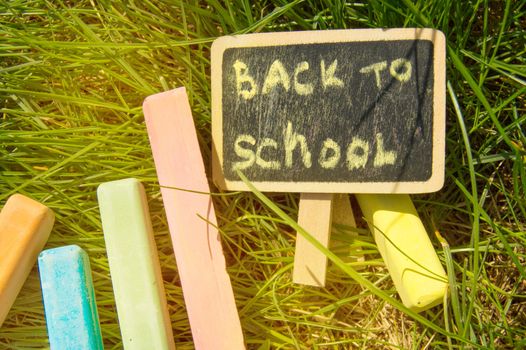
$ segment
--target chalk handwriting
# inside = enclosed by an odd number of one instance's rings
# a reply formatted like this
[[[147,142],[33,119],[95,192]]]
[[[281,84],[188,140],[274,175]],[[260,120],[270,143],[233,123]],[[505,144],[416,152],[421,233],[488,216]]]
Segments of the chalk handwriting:
[[[239,95],[248,100],[254,97],[257,93],[257,87],[254,78],[248,74],[248,68],[246,64],[240,60],[236,60],[233,66],[235,71],[236,79],[236,89]],[[243,88],[247,83],[250,87],[249,89]]]
[[[266,95],[279,88],[286,92],[290,91],[292,79],[293,90],[299,95],[310,95],[314,93],[316,85],[312,82],[301,82],[300,77],[306,73],[310,68],[310,64],[306,61],[302,61],[295,65],[291,80],[291,76],[281,61],[277,59],[272,62],[269,68],[262,85],[261,94]],[[250,100],[259,93],[258,85],[255,78],[249,74],[249,68],[246,63],[238,59],[233,65],[235,76],[237,95],[246,100]],[[338,61],[334,60],[327,68],[323,58],[320,63],[320,73],[321,85],[324,90],[331,88],[340,88],[344,87],[344,82],[336,76]]]
[[[321,150],[318,162],[322,168],[327,169],[331,169],[335,168],[339,161],[341,156],[341,149],[339,145],[335,141],[330,138],[328,138],[324,141],[322,150]],[[329,150],[332,152],[332,155],[328,156]]]
[[[412,66],[410,61],[406,59],[402,58],[398,58],[391,62],[389,67],[389,71],[390,75],[402,83],[406,83],[410,80],[412,72]],[[359,72],[363,74],[374,72],[376,85],[380,90],[382,87],[382,81],[381,72],[387,68],[387,61],[381,61],[367,66],[360,69]]]
[[[261,95],[267,95],[277,89],[287,92],[292,89],[296,94],[305,96],[315,93],[316,89],[316,82],[303,80],[301,79],[311,68],[309,62],[303,61],[296,64],[291,75],[280,60],[276,59],[271,64],[265,76],[261,89]],[[388,71],[391,76],[401,83],[405,83],[409,81],[412,75],[412,65],[410,61],[404,58],[398,58],[389,63],[385,60],[368,65],[359,69],[359,72],[365,75],[373,73],[376,86],[380,90],[383,86],[383,72],[389,67]],[[235,76],[237,95],[246,100],[252,99],[260,92],[258,84],[255,78],[250,74],[248,65],[244,62],[238,59],[233,64],[233,68]],[[345,87],[344,81],[336,75],[338,67],[338,60],[336,59],[327,66],[325,60],[321,58],[320,63],[320,80],[319,85],[325,90],[332,88],[341,88]]]
[[[326,71],[325,66],[325,61],[321,60],[320,64],[321,68],[321,75],[323,88],[325,89],[332,86],[339,87],[343,87],[344,85],[343,81],[335,76],[335,74],[337,67],[337,60],[334,60]]]
[[[378,88],[381,88],[381,77],[380,72],[386,68],[387,66],[387,61],[383,61],[375,63],[374,63],[368,66],[364,67],[360,69],[360,73],[366,74],[367,73],[374,72],[376,80],[376,84]]]
[[[262,92],[263,94],[267,94],[274,88],[278,85],[282,85],[286,92],[290,87],[290,79],[288,74],[280,60],[275,60],[270,67],[269,71],[263,85]]]
[[[285,162],[285,166],[288,168],[292,167],[293,152],[297,145],[300,144],[300,150],[303,163],[306,168],[310,168],[312,164],[311,159],[311,154],[308,148],[307,143],[305,136],[293,132],[292,127],[292,123],[289,121],[286,129],[284,133]]]
[[[246,169],[255,165],[263,169],[278,170],[285,168],[292,168],[298,161],[305,168],[312,168],[312,154],[309,149],[308,142],[305,136],[297,133],[294,129],[292,124],[289,120],[283,131],[282,144],[271,138],[263,138],[258,142],[253,136],[245,134],[238,135],[234,143],[234,152],[241,160],[233,162],[232,168],[234,171]],[[366,167],[371,154],[371,146],[369,141],[358,137],[353,137],[348,144],[345,154],[345,164],[349,171]],[[341,146],[331,138],[324,139],[317,161],[319,166],[324,169],[334,169],[340,163],[342,155]],[[385,149],[383,134],[375,133],[376,140],[373,159],[373,167],[377,168],[394,164],[397,158],[397,152]],[[284,155],[283,166],[279,159],[264,159],[262,154],[266,148],[274,150],[266,153],[269,158],[269,153],[275,156],[280,154]],[[299,150],[299,159],[293,159],[297,149]],[[279,152],[281,146],[283,151]]]
[[[309,68],[309,63],[305,61],[301,61],[296,67],[294,73],[294,86],[295,90],[298,95],[309,95],[313,93],[314,88],[312,83],[306,83],[304,84],[299,82],[298,79],[299,74],[308,70]]]

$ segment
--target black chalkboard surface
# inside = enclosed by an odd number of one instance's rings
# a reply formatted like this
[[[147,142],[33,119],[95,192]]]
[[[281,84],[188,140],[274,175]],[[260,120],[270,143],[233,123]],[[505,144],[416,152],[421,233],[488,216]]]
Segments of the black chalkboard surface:
[[[261,191],[273,191],[337,193],[415,193],[436,191],[442,187],[444,175],[445,41],[441,32],[429,29],[349,30],[253,34],[218,38],[212,46],[212,123],[214,154],[213,176],[216,183],[226,190],[247,190],[236,171],[242,171]]]

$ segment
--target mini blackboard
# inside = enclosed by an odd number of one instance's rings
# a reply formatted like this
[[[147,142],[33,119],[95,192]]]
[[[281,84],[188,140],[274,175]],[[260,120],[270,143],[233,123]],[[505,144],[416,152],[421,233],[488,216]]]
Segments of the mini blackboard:
[[[212,45],[212,99],[213,177],[219,187],[230,190],[248,190],[237,174],[239,170],[261,191],[340,193],[417,193],[437,191],[444,182],[445,126],[445,39],[440,31],[429,29],[357,29],[345,30],[268,33],[220,37]]]

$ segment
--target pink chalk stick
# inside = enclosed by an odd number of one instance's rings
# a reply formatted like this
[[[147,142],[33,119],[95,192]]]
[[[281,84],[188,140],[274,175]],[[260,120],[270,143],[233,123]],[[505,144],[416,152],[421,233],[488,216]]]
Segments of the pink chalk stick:
[[[227,273],[213,206],[208,183],[187,95],[183,87],[174,90],[150,96],[144,101],[143,108],[149,137],[162,194],[189,319],[196,349],[211,349],[224,350],[244,349],[243,336],[230,280]],[[172,189],[166,187],[174,187],[191,191]]]

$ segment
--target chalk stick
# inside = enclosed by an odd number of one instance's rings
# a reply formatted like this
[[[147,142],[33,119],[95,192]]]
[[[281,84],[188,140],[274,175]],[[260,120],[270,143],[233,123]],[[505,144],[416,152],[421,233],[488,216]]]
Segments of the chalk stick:
[[[405,306],[419,312],[439,304],[447,291],[447,277],[428,235],[409,196],[405,194],[357,194],[356,197],[365,218],[368,223],[373,234],[380,253],[388,269],[400,298]]]
[[[226,270],[225,261],[217,228],[217,222],[201,153],[187,95],[184,87],[150,96],[146,99],[143,105],[144,114],[166,213],[194,342],[196,349],[232,350],[244,348],[243,336],[230,280]]]
[[[10,309],[36,261],[48,238],[54,223],[54,215],[51,209],[40,203],[20,194],[14,194],[7,201],[0,214],[0,327],[4,321]]]
[[[146,196],[142,185],[137,179],[129,178],[121,180],[103,183],[98,188],[97,194],[103,230],[121,333],[124,349],[128,350],[159,349],[175,349],[175,344],[167,304],[158,255],[153,233]]]
[[[333,194],[315,193],[302,193],[299,201],[298,224],[321,243],[323,246],[328,247],[332,222],[332,212]],[[301,234],[297,234],[294,259],[293,280],[294,283],[323,287],[325,284],[327,264],[327,257],[304,238]]]
[[[57,248],[45,250],[38,256],[38,262],[46,320],[50,346],[52,350],[104,350],[103,345],[89,260],[87,253],[75,244]]]

